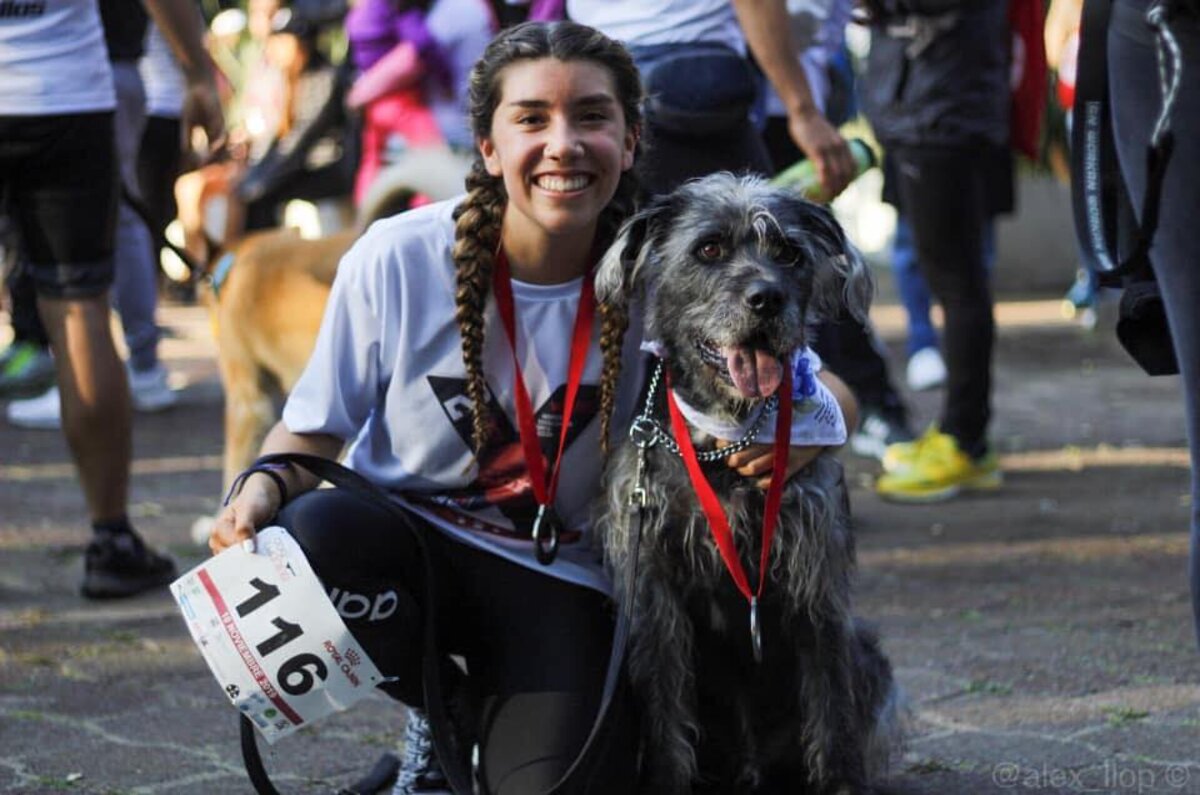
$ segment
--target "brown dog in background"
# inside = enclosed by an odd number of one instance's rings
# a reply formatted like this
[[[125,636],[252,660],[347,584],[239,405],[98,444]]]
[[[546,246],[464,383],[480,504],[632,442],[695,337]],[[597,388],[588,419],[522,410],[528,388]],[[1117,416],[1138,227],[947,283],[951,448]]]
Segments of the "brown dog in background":
[[[437,201],[461,194],[470,159],[447,149],[417,150],[381,172],[364,202],[356,228],[317,239],[305,239],[295,229],[278,229],[246,235],[214,262],[209,274],[214,289],[203,291],[214,329],[220,373],[225,393],[223,471],[224,489],[228,489],[236,476],[254,460],[265,434],[278,418],[277,404],[292,389],[311,353],[340,258],[372,221],[406,210],[415,194]]]

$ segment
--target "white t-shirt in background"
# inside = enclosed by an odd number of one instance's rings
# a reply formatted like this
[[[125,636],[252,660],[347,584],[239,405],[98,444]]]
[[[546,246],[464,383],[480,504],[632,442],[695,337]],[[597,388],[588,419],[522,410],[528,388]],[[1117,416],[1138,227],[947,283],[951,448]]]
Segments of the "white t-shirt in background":
[[[0,116],[41,116],[109,111],[115,109],[115,92],[96,0],[7,0],[0,4]]]
[[[571,20],[590,26],[629,46],[646,46],[666,44],[720,43],[741,54],[746,54],[746,42],[730,0],[566,0],[567,15]]]

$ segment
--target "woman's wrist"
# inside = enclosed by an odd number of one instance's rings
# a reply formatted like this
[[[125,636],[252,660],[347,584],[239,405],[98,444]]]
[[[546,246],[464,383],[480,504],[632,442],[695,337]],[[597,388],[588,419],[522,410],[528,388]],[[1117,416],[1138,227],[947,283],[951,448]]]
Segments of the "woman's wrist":
[[[255,487],[267,500],[273,507],[273,514],[284,506],[290,497],[290,490],[284,473],[272,469],[262,468],[255,468],[247,477],[243,490],[253,481]]]

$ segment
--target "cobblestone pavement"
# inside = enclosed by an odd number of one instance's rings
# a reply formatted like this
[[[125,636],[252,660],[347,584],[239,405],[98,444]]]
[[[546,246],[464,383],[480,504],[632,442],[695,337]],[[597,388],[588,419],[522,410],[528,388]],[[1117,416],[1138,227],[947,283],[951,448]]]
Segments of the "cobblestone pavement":
[[[938,506],[898,507],[881,503],[868,489],[874,465],[848,457],[859,529],[858,611],[876,621],[914,709],[911,739],[886,786],[887,793],[945,795],[1008,792],[1200,793],[1200,682],[1185,576],[1188,470],[1177,381],[1141,377],[1103,330],[1089,333],[1058,318],[1056,302],[1009,302],[1001,306],[993,434],[1008,477],[1003,490]],[[64,443],[58,434],[0,428],[0,793],[249,793],[239,760],[235,716],[197,655],[166,593],[106,605],[85,602],[76,595],[85,535],[83,507]],[[162,316],[171,333],[162,350],[182,388],[182,405],[162,415],[136,417],[133,517],[146,536],[190,567],[205,554],[188,539],[192,521],[215,510],[220,485],[221,395],[207,320],[199,307],[167,307]],[[360,773],[401,737],[400,712],[384,698],[378,698],[284,742],[267,754],[267,764],[286,792],[328,792]],[[898,368],[899,313],[885,305],[875,312]],[[918,423],[935,418],[940,394],[914,395]]]

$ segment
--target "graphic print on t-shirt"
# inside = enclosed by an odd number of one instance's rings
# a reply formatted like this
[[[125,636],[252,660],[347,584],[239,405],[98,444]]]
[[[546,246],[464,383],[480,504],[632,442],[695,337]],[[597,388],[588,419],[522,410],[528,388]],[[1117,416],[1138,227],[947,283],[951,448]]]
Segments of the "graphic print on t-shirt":
[[[486,409],[489,431],[487,443],[478,457],[478,473],[474,481],[463,488],[426,496],[427,504],[441,515],[466,528],[528,541],[537,507],[518,432],[489,389]],[[427,375],[427,380],[451,424],[468,447],[472,445],[472,404],[466,390],[466,379]],[[549,474],[555,463],[567,389],[564,383],[533,413],[540,448]],[[595,385],[580,385],[566,441],[566,450],[597,414],[599,406],[599,388]],[[494,507],[512,523],[511,527],[488,522],[478,515],[489,507]],[[560,543],[571,543],[579,538],[578,531],[568,530],[563,532]],[[467,516],[463,511],[471,511],[476,516]]]

